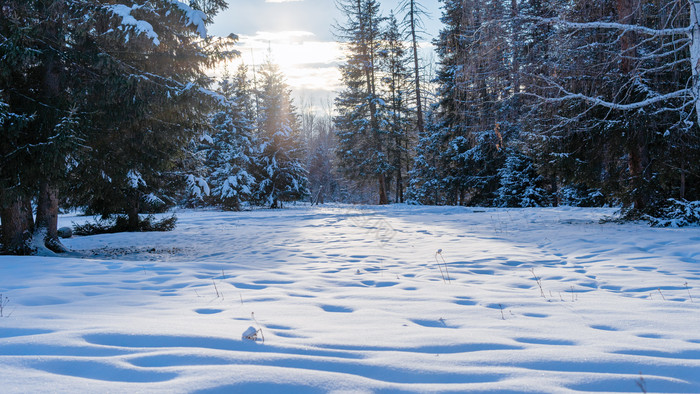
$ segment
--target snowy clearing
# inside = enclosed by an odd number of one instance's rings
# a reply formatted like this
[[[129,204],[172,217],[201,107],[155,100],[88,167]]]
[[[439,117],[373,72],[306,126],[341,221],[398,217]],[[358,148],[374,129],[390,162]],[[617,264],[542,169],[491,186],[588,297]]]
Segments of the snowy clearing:
[[[136,392],[401,392],[487,392],[565,392],[588,391],[627,392],[700,392],[700,229],[653,229],[641,224],[599,224],[599,219],[613,210],[569,208],[526,209],[520,210],[398,206],[384,207],[337,206],[229,213],[209,211],[180,211],[177,230],[169,233],[139,233],[76,237],[64,243],[87,257],[0,257],[0,292],[3,298],[0,326],[0,363],[3,392]],[[87,218],[61,216],[60,226]]]

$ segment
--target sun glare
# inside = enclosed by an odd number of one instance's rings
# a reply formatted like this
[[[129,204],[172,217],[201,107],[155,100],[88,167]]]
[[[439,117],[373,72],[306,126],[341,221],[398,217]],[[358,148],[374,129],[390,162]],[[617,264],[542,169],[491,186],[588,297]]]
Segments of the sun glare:
[[[242,53],[239,60],[224,66],[215,73],[220,75],[227,71],[232,75],[241,62],[246,63],[251,71],[254,67],[263,63],[269,57],[275,64],[279,65],[286,78],[286,82],[296,95],[309,95],[316,99],[334,96],[334,92],[340,90],[340,74],[337,67],[342,60],[343,53],[339,43],[317,40],[313,33],[302,31],[287,31],[285,32],[258,32],[254,35],[241,35],[237,49]]]

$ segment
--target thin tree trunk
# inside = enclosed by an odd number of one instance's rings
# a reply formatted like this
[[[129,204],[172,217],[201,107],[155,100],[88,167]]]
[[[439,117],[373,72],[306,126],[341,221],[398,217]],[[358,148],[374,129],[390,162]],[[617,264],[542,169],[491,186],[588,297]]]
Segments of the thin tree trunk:
[[[386,191],[386,179],[384,174],[382,173],[381,172],[378,176],[379,199],[379,205],[384,205],[388,204],[388,199]]]
[[[127,212],[128,227],[128,231],[133,232],[138,232],[140,229],[139,206],[139,202],[137,198],[131,198],[130,206]]]
[[[519,54],[517,50],[515,45],[514,50],[511,73],[512,75],[513,93],[516,94],[520,93],[520,65],[519,61],[520,59]],[[520,45],[520,22],[518,19],[519,9],[517,0],[511,0],[511,15],[514,20],[513,26],[514,32],[513,30],[514,40],[516,45]]]
[[[420,80],[420,73],[418,56],[416,27],[415,26],[415,16],[416,12],[415,5],[415,0],[410,0],[410,25],[413,51],[415,88],[417,115],[417,129],[419,137],[424,135],[424,123],[422,103],[422,96]]]
[[[686,190],[686,177],[685,164],[684,160],[681,164],[680,183],[680,196],[679,196],[681,200],[685,200]]]
[[[628,165],[633,191],[633,209],[640,211],[646,208],[648,197],[644,186],[646,161],[646,145],[645,138],[641,135],[642,131],[635,130],[634,122],[630,122],[631,126],[626,134],[631,141],[627,144],[628,148]],[[620,71],[623,76],[629,76],[634,70],[634,65],[633,61],[637,56],[637,36],[635,32],[629,31],[624,33],[620,38],[621,59],[620,64]],[[639,0],[617,0],[616,4],[619,22],[625,24],[632,24],[636,23],[636,13],[639,8]]]
[[[700,97],[700,2],[690,1],[690,31],[688,34],[691,42],[690,49],[690,56],[692,75],[692,91],[695,98],[696,120],[698,125],[700,125],[700,99],[697,98]]]
[[[404,191],[403,178],[402,176],[400,166],[397,171],[396,190],[396,202],[401,203],[405,202],[404,201]]]
[[[375,138],[376,150],[382,150],[382,144],[377,115],[375,82],[374,65],[374,48],[376,37],[371,36],[374,22],[368,14],[369,19],[367,25],[369,31],[364,30],[365,21],[359,20],[360,30],[360,34],[362,38],[362,56],[365,64],[363,65],[368,96],[369,100],[368,104],[370,120],[370,128]],[[385,174],[381,173],[378,177],[379,204],[388,204],[386,188]],[[357,10],[360,17],[364,14],[361,0],[357,0]]]
[[[34,252],[29,245],[33,228],[31,204],[27,205],[28,199],[17,198],[11,201],[0,209],[0,219],[2,222],[2,253],[20,255],[28,255]]]
[[[43,238],[44,245],[50,250],[56,253],[63,253],[68,250],[61,243],[58,236],[58,228],[57,224],[58,214],[58,190],[47,181],[41,181],[37,205],[35,236]]]
[[[644,210],[647,206],[648,197],[645,188],[645,168],[648,160],[646,152],[646,147],[641,143],[637,143],[630,147],[629,154],[628,164],[633,191],[633,208],[638,211]]]

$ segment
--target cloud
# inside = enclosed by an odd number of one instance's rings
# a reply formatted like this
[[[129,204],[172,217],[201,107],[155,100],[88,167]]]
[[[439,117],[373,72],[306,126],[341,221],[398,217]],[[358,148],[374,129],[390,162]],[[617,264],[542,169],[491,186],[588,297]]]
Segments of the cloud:
[[[304,0],[265,0],[266,3],[278,3],[295,2],[300,2]]]

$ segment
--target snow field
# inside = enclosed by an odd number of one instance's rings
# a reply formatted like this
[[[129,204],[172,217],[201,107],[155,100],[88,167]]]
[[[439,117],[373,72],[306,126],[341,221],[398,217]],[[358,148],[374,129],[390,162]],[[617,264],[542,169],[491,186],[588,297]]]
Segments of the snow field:
[[[71,257],[0,257],[0,292],[9,299],[0,322],[0,361],[3,392],[52,391],[155,392],[577,392],[700,392],[700,229],[654,229],[641,225],[598,224],[598,220],[612,210],[567,208],[509,210],[448,207],[396,207],[339,206],[243,212],[180,211],[178,228],[171,233],[114,234],[67,239],[65,244],[77,252]],[[245,341],[240,336],[251,326],[262,331],[265,341]],[[60,225],[87,219],[65,216]]]

